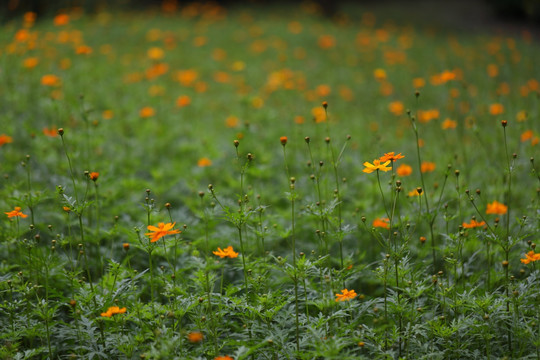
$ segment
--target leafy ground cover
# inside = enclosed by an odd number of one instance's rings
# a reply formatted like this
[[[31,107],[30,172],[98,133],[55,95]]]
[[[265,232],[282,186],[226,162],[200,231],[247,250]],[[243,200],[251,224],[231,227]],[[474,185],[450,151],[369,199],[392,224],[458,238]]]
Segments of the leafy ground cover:
[[[4,25],[0,37],[0,167],[2,172],[0,206],[5,214],[0,224],[1,357],[8,359],[44,358],[255,359],[334,359],[389,358],[416,359],[540,358],[540,302],[537,242],[540,226],[540,179],[534,158],[539,149],[539,46],[531,33],[509,34],[464,33],[394,21],[356,6],[330,20],[319,15],[317,6],[307,3],[292,9],[230,8],[200,4],[178,7],[166,1],[162,8],[140,12],[100,12],[91,16],[76,8],[48,19],[29,13]]]

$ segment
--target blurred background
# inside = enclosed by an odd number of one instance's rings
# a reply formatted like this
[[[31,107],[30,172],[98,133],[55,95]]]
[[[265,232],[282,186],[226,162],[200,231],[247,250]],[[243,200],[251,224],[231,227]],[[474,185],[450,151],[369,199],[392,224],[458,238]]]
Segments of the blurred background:
[[[365,7],[385,8],[391,11],[401,11],[405,16],[416,15],[436,21],[441,18],[447,19],[451,16],[455,17],[454,21],[470,22],[483,25],[490,20],[510,22],[517,22],[524,25],[537,27],[540,23],[540,0],[457,0],[453,1],[435,0],[358,0],[354,1],[338,0],[315,0],[314,3],[318,4],[322,15],[330,17],[346,11],[349,6],[358,5]],[[16,17],[31,10],[39,15],[50,14],[55,14],[63,10],[78,7],[89,13],[105,10],[128,10],[159,8],[165,11],[172,11],[194,1],[166,0],[119,0],[115,1],[95,0],[2,0],[0,8],[3,21]],[[211,3],[227,6],[250,5],[256,6],[265,5],[286,7],[292,2],[299,3],[303,1],[243,0],[218,0]]]

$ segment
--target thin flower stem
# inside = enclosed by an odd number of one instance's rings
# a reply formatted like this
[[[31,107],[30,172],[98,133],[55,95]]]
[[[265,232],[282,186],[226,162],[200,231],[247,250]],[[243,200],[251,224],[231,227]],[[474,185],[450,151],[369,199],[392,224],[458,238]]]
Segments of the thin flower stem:
[[[67,150],[67,147],[64,139],[63,132],[61,132],[60,135],[62,141],[62,145],[64,150],[64,152],[68,161],[69,168],[70,172],[70,176],[72,181],[74,194],[76,199],[77,205],[79,205],[78,194],[76,186],[74,174],[71,160],[69,154]]]

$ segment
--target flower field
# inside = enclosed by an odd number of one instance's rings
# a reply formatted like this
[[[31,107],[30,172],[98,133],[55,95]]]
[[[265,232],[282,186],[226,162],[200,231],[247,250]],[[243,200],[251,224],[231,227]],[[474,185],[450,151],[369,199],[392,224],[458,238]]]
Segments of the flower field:
[[[414,23],[352,4],[329,19],[315,3],[278,6],[222,7],[216,4],[164,2],[159,6],[138,11],[103,9],[95,13],[76,8],[45,16],[28,12],[1,25],[0,42],[0,209],[0,359],[540,359],[540,250],[536,249],[540,231],[540,118],[540,38],[530,31],[460,31],[444,25]]]

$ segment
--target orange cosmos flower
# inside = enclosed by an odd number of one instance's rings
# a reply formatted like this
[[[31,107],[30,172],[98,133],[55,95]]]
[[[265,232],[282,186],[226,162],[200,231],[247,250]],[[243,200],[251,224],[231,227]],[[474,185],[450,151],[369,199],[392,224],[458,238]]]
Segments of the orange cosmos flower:
[[[228,247],[222,250],[219,246],[217,249],[217,251],[213,251],[213,254],[220,257],[221,258],[229,257],[230,258],[235,258],[240,254],[236,252],[235,253],[232,246],[228,246]]]
[[[139,113],[140,117],[145,118],[151,117],[155,115],[155,111],[152,107],[148,107],[148,106],[142,108]]]
[[[525,258],[520,259],[520,261],[524,264],[529,264],[530,262],[534,262],[540,260],[540,253],[536,253],[532,250],[525,254]]]
[[[239,126],[239,120],[236,116],[230,115],[232,116],[227,117],[225,121],[226,126],[230,128],[234,128]]]
[[[176,106],[179,107],[183,107],[187,106],[191,103],[191,99],[190,97],[186,95],[181,95],[183,96],[179,96],[176,101]]]
[[[207,167],[212,165],[212,161],[208,158],[206,157],[202,157],[204,158],[199,159],[197,164],[199,168],[200,167]]]
[[[45,86],[59,86],[61,83],[61,81],[59,77],[55,75],[51,74],[47,74],[47,75],[42,76],[41,80],[41,84]]]
[[[114,115],[113,111],[111,110],[104,110],[102,113],[102,118],[106,120],[112,119]]]
[[[285,136],[281,136],[280,138],[280,142],[284,147],[287,144],[288,138]]]
[[[341,290],[341,294],[335,294],[336,298],[335,301],[337,302],[344,301],[348,301],[356,297],[357,295],[355,291],[356,290],[352,290],[345,289]]]
[[[406,164],[401,164],[396,170],[397,175],[400,176],[407,176],[411,175],[413,170],[412,167]]]
[[[399,101],[394,101],[396,102],[391,102],[388,107],[390,112],[397,116],[402,115],[404,111],[404,107],[403,103]]]
[[[44,127],[42,131],[44,135],[50,137],[54,137],[58,136],[58,130],[57,128],[53,126],[54,127],[48,128]]]
[[[385,162],[389,160],[393,162],[400,159],[404,158],[404,156],[400,153],[396,155],[394,152],[388,152],[390,153],[385,153],[384,156],[380,157],[379,161],[381,162]]]
[[[161,48],[157,47],[153,47],[149,49],[148,48],[147,54],[148,58],[152,60],[159,60],[163,58],[165,54],[163,50]]]
[[[69,20],[69,15],[65,14],[60,14],[56,16],[55,16],[53,20],[55,26],[63,26],[68,24],[70,19]]]
[[[97,181],[99,177],[99,173],[97,172],[90,172],[89,175],[88,175],[91,180],[95,182]]]
[[[487,204],[486,214],[493,214],[502,215],[507,213],[507,206],[503,204],[496,201],[492,201],[494,202]]]
[[[188,340],[192,343],[197,343],[202,341],[204,337],[202,333],[198,331],[194,331],[187,334]]]
[[[378,68],[376,70],[375,68],[373,75],[374,73],[374,78],[379,81],[385,80],[387,77],[386,71],[384,69]]]
[[[453,129],[457,127],[457,122],[448,118],[446,118],[441,125],[442,130]]]
[[[9,136],[5,134],[1,134],[0,137],[0,147],[8,143],[12,143],[13,141],[12,137]]]
[[[76,54],[87,55],[91,54],[93,51],[94,50],[90,47],[86,45],[81,45],[76,48]]]
[[[113,307],[109,307],[106,312],[101,313],[101,316],[104,317],[111,317],[116,314],[124,313],[126,312],[126,308],[120,308],[116,306],[111,306]]]
[[[421,171],[422,173],[431,172],[435,170],[436,166],[436,164],[432,162],[430,162],[424,161],[426,162],[422,162],[421,167]]]
[[[320,48],[325,49],[333,48],[335,46],[336,42],[335,38],[333,36],[329,35],[323,35],[318,38],[318,44]]]
[[[428,110],[419,110],[418,113],[418,120],[422,123],[427,123],[434,119],[435,119],[439,118],[440,114],[439,110],[435,109],[432,109]]]
[[[30,58],[25,58],[23,61],[23,66],[26,68],[32,68],[38,65],[39,61],[39,59],[35,57],[28,57]]]
[[[479,222],[474,219],[471,219],[470,223],[467,223],[463,222],[462,224],[463,228],[473,228],[485,226],[487,224],[483,221]]]
[[[426,82],[425,83],[425,79],[421,78],[414,78],[413,81],[413,87],[418,89],[424,87]]]
[[[28,215],[23,214],[21,211],[21,207],[15,207],[14,210],[9,212],[5,212],[5,214],[9,217],[7,218],[17,217],[26,218]]]
[[[162,237],[167,236],[165,235],[178,234],[182,232],[179,230],[170,230],[175,226],[176,222],[173,223],[160,223],[159,222],[158,227],[150,225],[147,227],[151,232],[144,234],[151,237],[151,242],[155,242],[157,241]]]
[[[489,106],[489,111],[491,115],[499,115],[503,113],[504,111],[504,107],[502,104],[498,103],[494,103]]]
[[[231,357],[226,355],[224,356],[218,356],[213,359],[215,360],[235,360]]]
[[[373,221],[372,226],[374,227],[387,228],[385,229],[389,228],[389,219],[387,218],[377,218]]]
[[[527,130],[521,134],[521,142],[526,142],[528,140],[533,138],[534,136],[534,134],[532,130]]]
[[[391,168],[386,166],[392,161],[388,160],[381,164],[381,160],[377,159],[375,159],[372,164],[368,162],[366,162],[363,164],[365,167],[362,172],[368,173],[372,173],[372,172],[380,170],[385,172],[391,170]]]

